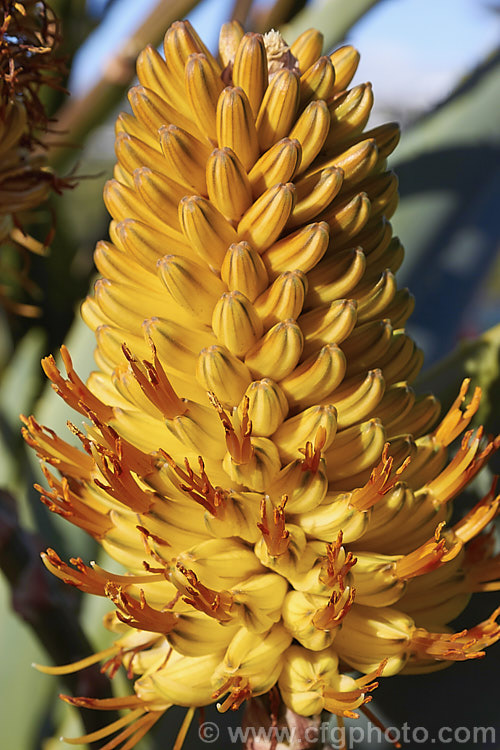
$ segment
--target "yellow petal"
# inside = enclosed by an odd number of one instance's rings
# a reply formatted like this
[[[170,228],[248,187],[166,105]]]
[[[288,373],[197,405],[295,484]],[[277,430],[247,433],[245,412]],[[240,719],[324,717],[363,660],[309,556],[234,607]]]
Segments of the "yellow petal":
[[[307,277],[300,271],[289,271],[280,275],[273,283],[255,302],[255,308],[263,323],[265,328],[269,328],[279,321],[297,318],[301,312],[307,287]]]
[[[242,215],[250,206],[252,202],[252,193],[250,183],[242,164],[234,152],[230,148],[226,147],[222,149],[215,149],[207,161],[206,170],[206,179],[209,198],[223,215],[233,221],[238,221]]]
[[[280,380],[290,373],[295,367],[302,353],[303,341],[303,335],[298,325],[292,319],[274,325],[263,337],[247,354],[245,358],[245,363],[255,377],[261,378],[271,376],[276,380]]]
[[[254,119],[249,101],[243,89],[236,87],[227,87],[220,95],[217,108],[217,139],[219,148],[229,147],[239,158],[245,170],[249,171],[257,160],[259,153],[259,148]]]
[[[264,96],[256,121],[256,125],[259,144],[262,151],[266,150],[283,137],[287,136],[295,119],[299,102],[299,80],[296,73],[286,68],[279,71],[270,82]]]
[[[221,277],[231,291],[240,290],[252,303],[268,285],[268,275],[260,255],[246,241],[231,244],[227,251],[221,269]]]
[[[263,331],[263,325],[251,302],[239,291],[232,291],[221,296],[214,308],[212,320],[212,327],[220,343],[238,357],[243,357],[246,353],[259,339]]]
[[[234,58],[233,75],[234,85],[242,88],[248,98],[254,117],[257,116],[263,96],[268,84],[267,61],[265,47],[262,35],[249,32],[242,37]]]
[[[196,371],[197,380],[203,388],[214,393],[223,406],[233,406],[238,404],[252,380],[250,372],[246,365],[229,352],[226,348],[218,345],[213,345],[200,351]]]

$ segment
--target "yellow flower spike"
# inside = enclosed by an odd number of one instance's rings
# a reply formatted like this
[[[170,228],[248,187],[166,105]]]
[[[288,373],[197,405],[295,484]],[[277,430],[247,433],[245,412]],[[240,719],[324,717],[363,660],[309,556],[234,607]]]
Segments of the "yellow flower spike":
[[[225,23],[222,25],[219,36],[219,53],[222,63],[225,68],[233,62],[239,45],[244,35],[243,29],[241,25],[238,21],[234,20]]]
[[[325,458],[327,462],[327,477],[334,487],[341,480],[346,479],[345,484],[349,483],[348,478],[355,478],[369,467],[379,460],[385,443],[385,432],[383,426],[378,419],[373,419],[338,432],[330,449],[326,451]]]
[[[447,463],[447,445],[462,434],[478,407],[479,392],[464,409],[466,383],[446,418],[430,433],[439,408],[433,396],[416,397],[406,381],[416,376],[423,356],[403,329],[414,303],[409,291],[397,288],[394,278],[404,253],[387,220],[397,205],[397,180],[385,167],[400,134],[393,122],[364,132],[374,97],[369,83],[346,90],[359,56],[350,46],[321,59],[322,35],[309,29],[290,48],[278,32],[245,35],[236,21],[221,29],[219,66],[188,22],[174,24],[165,37],[166,60],[150,47],[138,59],[139,84],[130,94],[133,114],[121,115],[116,126],[118,163],[104,196],[111,213],[110,242],[98,244],[94,258],[102,277],[81,312],[97,337],[96,372],[83,384],[65,352],[66,377],[47,359],[43,365],[55,389],[88,424],[69,427],[82,447],[74,448],[32,419],[24,419],[26,440],[46,465],[47,491],[37,486],[47,507],[92,535],[127,572],[121,576],[86,566],[78,557],[70,567],[49,550],[45,559],[52,573],[87,591],[108,596],[118,609],[105,622],[118,639],[113,649],[91,657],[113,675],[122,663],[136,679],[136,697],[116,700],[133,712],[98,736],[121,732],[108,745],[133,744],[171,703],[191,706],[175,745],[180,750],[195,706],[221,700],[220,709],[238,708],[243,701],[272,689],[288,708],[307,716],[325,710],[350,718],[367,700],[379,674],[434,669],[439,662],[478,656],[479,649],[500,637],[494,616],[464,635],[443,633],[474,590],[497,590],[499,562],[480,539],[500,507],[494,489],[460,522],[443,531],[452,501],[500,445],[500,440],[484,440],[482,430],[465,432],[454,458]],[[7,117],[4,136],[20,138],[25,127],[21,105]],[[338,671],[338,659],[369,674],[355,680]],[[15,188],[13,197],[26,205],[26,193]],[[307,646],[289,646],[294,637]]]
[[[225,347],[216,345],[201,349],[196,367],[196,377],[201,386],[207,390],[215,393],[217,397],[224,406],[229,406],[240,401],[252,380],[251,372],[246,365],[228,351]]]
[[[237,222],[252,203],[252,193],[250,183],[241,163],[235,153],[229,147],[213,151],[207,162],[206,171],[206,177],[208,196],[222,214],[232,221]]]
[[[348,364],[348,372],[349,376],[357,374],[362,371],[376,367],[388,350],[390,346],[393,333],[392,328],[388,320],[377,321],[369,322],[355,328],[347,340],[342,342],[341,347],[345,354]]]
[[[325,143],[327,149],[334,148],[336,144],[342,143],[362,132],[368,121],[373,103],[373,92],[370,82],[356,86],[346,93],[336,95],[328,104],[331,120],[330,130]]]
[[[221,277],[231,291],[240,290],[252,303],[266,289],[269,280],[265,266],[260,255],[247,242],[243,241],[238,243],[233,243],[228,249],[220,270]]]
[[[328,223],[332,232],[332,237],[335,241],[340,246],[352,243],[352,239],[365,227],[370,217],[371,206],[370,201],[366,193],[359,193],[352,198],[347,200],[338,206],[334,204],[324,211],[319,217]]]
[[[322,449],[327,452],[335,437],[337,427],[336,410],[331,404],[324,406],[313,406],[286,420],[283,423],[273,435],[273,441],[277,447],[282,461],[287,463],[297,458],[297,455],[309,439],[313,440],[321,431],[322,437]]]
[[[286,183],[291,180],[297,169],[301,159],[301,147],[299,141],[288,138],[283,138],[272,146],[259,158],[250,171],[248,176],[251,185],[254,199],[256,198],[268,189],[279,183]]]
[[[228,247],[238,240],[235,230],[224,217],[210,202],[199,196],[186,196],[179,202],[179,217],[183,233],[200,257],[207,262],[209,266],[215,269],[219,269],[223,261]]]
[[[293,183],[277,184],[269,189],[258,198],[243,216],[238,225],[238,238],[247,241],[261,253],[271,246],[279,237],[287,222],[293,207],[295,190]]]
[[[303,72],[300,78],[300,108],[304,107],[311,99],[324,100],[330,99],[333,93],[333,88],[335,80],[335,73],[332,62],[328,56],[322,56],[312,65]]]
[[[345,348],[352,338],[357,335],[358,328],[355,329],[357,309],[355,300],[338,300],[329,305],[306,313],[300,316],[299,324],[304,336],[303,357],[309,357],[323,347],[333,341],[339,344],[347,340],[342,346],[348,362],[349,360]]]
[[[249,32],[243,36],[234,55],[233,72],[232,74],[234,85],[242,88],[247,95],[254,117],[257,117],[262,100],[268,85],[268,76],[266,51],[262,35]]]
[[[282,138],[287,136],[296,117],[299,101],[299,79],[295,71],[283,67],[270,82],[264,96],[256,121],[258,140],[261,151],[265,151]]]
[[[157,172],[153,171],[147,167],[140,167],[134,170],[133,177],[133,182],[143,202],[161,218],[162,222],[169,225],[175,230],[180,232],[180,226],[178,216],[178,205],[179,201],[185,194],[185,188]]]
[[[249,101],[244,91],[239,87],[227,87],[220,95],[217,108],[217,139],[219,148],[229,147],[235,152],[247,172],[253,167],[259,155],[259,148],[255,124]]]
[[[333,65],[335,72],[335,78],[334,91],[338,92],[346,89],[353,77],[357,69],[359,63],[360,57],[359,53],[351,45],[346,45],[336,50],[330,55],[330,59]]]
[[[247,389],[245,395],[248,399],[247,413],[252,425],[252,434],[256,436],[268,437],[274,433],[284,420],[288,412],[288,402],[281,388],[273,381],[267,378],[257,381],[253,381]],[[238,407],[238,412],[241,420],[244,410],[242,401]]]
[[[275,279],[280,273],[285,272],[290,268],[306,273],[322,258],[327,249],[329,241],[329,228],[327,222],[316,222],[296,231],[274,244],[264,253],[262,257],[271,279]]]
[[[336,300],[348,297],[362,278],[366,267],[365,255],[360,248],[353,248],[323,259],[308,275],[310,285],[304,302],[307,308],[324,306]]]
[[[341,430],[364,420],[370,416],[379,414],[379,406],[383,398],[385,390],[385,382],[381,369],[369,370],[365,377],[361,375],[347,380],[336,390],[330,399],[335,404],[338,414],[338,425]]]
[[[221,280],[207,269],[182,256],[170,255],[165,255],[158,261],[157,266],[160,277],[169,294],[175,302],[197,321],[201,321],[208,324],[211,322],[214,307],[219,296],[225,292],[225,286]]]
[[[162,150],[166,163],[174,176],[183,186],[193,189],[201,195],[206,195],[206,187],[205,164],[210,152],[210,148],[178,126],[172,124],[159,127],[159,137]],[[181,170],[179,165],[189,163],[187,171]]]
[[[279,382],[291,409],[296,409],[297,407],[304,408],[323,401],[331,396],[330,401],[336,401],[336,394],[331,395],[342,381],[345,373],[346,365],[345,355],[336,344],[327,344],[321,348],[319,352],[311,355],[289,375]]]
[[[208,59],[204,54],[199,53],[190,55],[185,66],[185,84],[187,97],[200,129],[211,140],[215,143],[217,138],[216,117],[218,97],[224,86],[220,78],[215,72]]]
[[[263,332],[262,322],[251,302],[239,291],[232,291],[222,295],[215,306],[212,318],[212,327],[220,343],[226,347],[231,352],[238,357],[243,357],[246,353],[259,339]]]
[[[339,192],[342,186],[343,180],[343,174],[342,170],[334,167],[330,167],[321,171],[320,175],[315,175],[305,181],[308,189],[304,191],[304,187],[299,184],[297,186],[297,196],[295,205],[293,209],[287,225],[288,228],[293,228],[308,222],[328,207]],[[304,197],[300,197],[302,192]]]
[[[245,363],[255,377],[261,378],[273,375],[273,379],[279,381],[288,375],[296,366],[302,353],[303,343],[303,335],[298,325],[292,320],[286,320],[273,326],[247,354],[245,358]]]
[[[266,330],[280,321],[298,318],[302,309],[307,287],[307,276],[298,270],[281,273],[264,293],[258,297],[254,304],[257,313],[261,319]]]

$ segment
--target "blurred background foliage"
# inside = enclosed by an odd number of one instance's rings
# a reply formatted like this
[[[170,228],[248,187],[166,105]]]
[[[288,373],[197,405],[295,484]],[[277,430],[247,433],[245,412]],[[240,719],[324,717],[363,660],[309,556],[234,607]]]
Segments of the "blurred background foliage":
[[[2,745],[13,750],[51,750],[61,746],[55,737],[80,734],[79,713],[56,700],[57,681],[33,671],[30,664],[86,651],[108,645],[100,621],[107,604],[94,597],[83,598],[44,574],[37,551],[52,545],[63,558],[78,554],[88,561],[97,553],[90,539],[43,508],[32,485],[41,478],[37,462],[20,439],[19,413],[35,413],[40,422],[63,432],[69,415],[64,403],[46,386],[39,359],[66,342],[82,378],[93,369],[93,336],[79,319],[78,308],[94,276],[92,253],[96,241],[107,236],[108,218],[102,200],[102,188],[114,168],[113,121],[119,110],[127,108],[125,92],[133,80],[135,56],[146,43],[158,45],[169,23],[210,4],[218,25],[235,16],[251,31],[279,27],[289,40],[313,25],[325,35],[325,52],[344,40],[350,41],[375,12],[397,12],[395,0],[294,0],[214,2],[210,0],[158,0],[132,4],[126,0],[51,0],[50,4],[61,20],[63,35],[60,49],[69,74],[79,68],[70,99],[60,90],[42,90],[45,105],[53,120],[45,137],[49,159],[59,175],[77,175],[77,187],[51,197],[46,210],[34,212],[26,229],[42,242],[54,223],[55,233],[46,256],[31,255],[30,277],[35,284],[28,292],[13,281],[2,278],[12,298],[39,307],[39,318],[20,316],[0,310],[0,562],[6,577],[0,580],[0,620]],[[401,202],[393,223],[406,248],[406,261],[398,277],[416,295],[417,305],[409,327],[426,353],[426,366],[416,387],[436,392],[445,405],[451,402],[464,375],[483,387],[484,397],[477,419],[493,432],[500,410],[500,275],[498,194],[500,186],[500,52],[488,46],[483,57],[440,102],[403,100],[387,80],[382,105],[374,110],[374,125],[383,118],[403,120],[403,139],[390,164],[399,175]],[[494,655],[478,669],[462,663],[424,683],[417,677],[384,680],[375,701],[378,712],[393,726],[404,721],[429,727],[438,720],[434,706],[443,702],[442,692],[461,679],[476,680],[484,690],[495,675]],[[466,712],[470,723],[492,725],[495,711],[479,699],[468,704],[454,691],[454,712],[458,725]],[[182,716],[176,714],[140,747],[170,748]],[[107,38],[114,19],[126,11],[130,21],[122,39]],[[109,43],[110,55],[99,71],[92,67],[92,50]],[[2,268],[26,262],[3,245],[0,249]],[[44,616],[50,610],[59,622],[56,632],[44,632]],[[75,679],[67,688],[94,695],[96,688]],[[423,2],[429,26],[434,23],[432,2]],[[493,25],[499,9],[487,3]],[[422,58],[426,55],[426,38],[419,39]],[[395,74],[399,63],[396,45],[392,63]],[[491,595],[486,595],[485,613],[491,611]],[[98,687],[103,696],[109,688],[103,680]],[[192,737],[186,747],[196,747]]]

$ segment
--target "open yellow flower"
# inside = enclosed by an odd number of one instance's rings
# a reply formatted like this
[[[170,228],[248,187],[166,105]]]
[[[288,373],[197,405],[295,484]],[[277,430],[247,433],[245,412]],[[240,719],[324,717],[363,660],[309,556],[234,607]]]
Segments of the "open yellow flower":
[[[87,592],[108,597],[116,608],[105,624],[119,636],[114,647],[78,664],[45,670],[56,674],[105,659],[112,673],[122,663],[135,679],[133,696],[100,703],[89,698],[66,698],[76,705],[130,707],[127,717],[80,742],[119,734],[104,747],[132,747],[171,704],[195,707],[217,701],[221,712],[277,687],[286,706],[307,717],[323,710],[350,717],[367,702],[380,674],[433,669],[454,660],[475,658],[500,635],[495,617],[455,635],[446,626],[464,607],[473,591],[498,588],[499,563],[480,534],[499,509],[494,489],[460,522],[448,527],[451,501],[479,470],[498,443],[486,440],[481,431],[466,431],[455,457],[448,463],[447,446],[465,431],[479,404],[479,393],[464,407],[468,383],[437,428],[439,405],[433,396],[417,397],[409,385],[420,369],[423,357],[403,328],[414,304],[408,290],[398,290],[394,277],[404,252],[388,221],[397,204],[397,182],[385,162],[400,137],[395,123],[364,132],[373,99],[369,83],[348,89],[359,58],[350,46],[321,57],[322,34],[310,29],[288,47],[279,34],[245,34],[236,22],[222,27],[218,62],[186,21],[166,31],[164,60],[152,47],[142,51],[137,65],[139,84],[129,92],[133,114],[118,117],[115,178],[106,185],[105,200],[111,215],[110,242],[99,242],[94,258],[102,276],[81,312],[96,335],[98,368],[84,385],[75,372],[68,352],[63,347],[64,377],[49,356],[43,366],[56,391],[88,421],[84,433],[73,427],[84,449],[77,450],[29,417],[25,437],[45,463],[49,491],[40,490],[48,507],[87,531],[129,572],[120,576],[74,558],[68,565],[49,549],[43,560],[55,575]],[[343,673],[350,667],[364,674],[356,679]]]

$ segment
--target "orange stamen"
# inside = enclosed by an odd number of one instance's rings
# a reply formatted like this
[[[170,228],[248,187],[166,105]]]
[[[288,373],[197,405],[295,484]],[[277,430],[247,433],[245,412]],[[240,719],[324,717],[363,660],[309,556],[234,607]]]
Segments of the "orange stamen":
[[[291,540],[290,533],[286,528],[285,523],[285,515],[284,510],[288,497],[283,494],[281,504],[273,508],[271,525],[269,525],[267,515],[267,502],[268,496],[264,497],[261,502],[261,522],[257,524],[262,534],[270,556],[277,557],[286,553]]]
[[[320,630],[331,630],[338,627],[351,608],[354,601],[355,590],[347,587],[339,592],[334,590],[327,605],[317,610],[312,619],[313,625]]]
[[[158,358],[156,348],[151,338],[148,338],[153,354],[153,362],[146,360],[140,360],[132,354],[126,345],[122,343],[122,349],[137,382],[148,399],[166,419],[172,419],[185,413],[188,407],[176,394]]]
[[[327,586],[332,587],[338,585],[343,589],[345,586],[345,580],[348,573],[352,567],[356,564],[357,560],[350,551],[346,554],[342,546],[343,532],[339,531],[336,541],[332,544],[326,544],[326,558],[322,566],[319,576],[319,580]]]
[[[229,678],[221,687],[212,694],[212,698],[216,700],[229,691],[229,695],[222,704],[217,704],[217,710],[222,713],[230,709],[235,711],[239,709],[243,702],[251,697],[252,693],[247,680],[240,676],[235,676]]]
[[[231,592],[224,590],[220,591],[216,591],[205,586],[200,582],[194,572],[188,569],[178,562],[176,566],[179,571],[183,574],[188,581],[190,585],[187,589],[188,595],[183,598],[184,602],[192,606],[196,609],[222,622],[230,622],[233,618],[231,611],[234,599]]]
[[[446,539],[441,537],[441,532],[446,523],[441,522],[437,527],[433,538],[423,544],[412,552],[405,555],[395,562],[394,567],[396,576],[402,581],[408,580],[414,577],[426,574],[452,559],[456,556],[462,547],[461,543],[457,542],[448,549],[446,545]]]
[[[462,412],[461,408],[466,397],[470,383],[470,379],[468,378],[463,381],[458,395],[447,413],[441,422],[431,435],[439,443],[446,446],[450,444],[468,425],[474,415],[478,410],[481,398],[481,388],[476,387],[470,403]]]
[[[424,660],[428,659],[458,661],[480,658],[485,655],[483,648],[492,644],[500,639],[500,624],[495,621],[500,614],[500,607],[493,612],[489,618],[470,629],[452,634],[430,632],[423,628],[416,628],[411,638],[409,647],[412,654],[418,659]]]
[[[46,375],[51,381],[54,389],[66,402],[71,407],[85,416],[87,408],[94,412],[104,423],[113,417],[113,409],[105,404],[91,392],[75,372],[69,352],[63,344],[60,351],[67,375],[66,379],[62,376],[56,365],[55,360],[52,355],[42,359],[42,367]]]
[[[184,460],[185,472],[180,468],[171,456],[162,449],[158,452],[165,460],[176,475],[183,482],[178,487],[183,491],[187,493],[198,503],[213,515],[218,518],[222,517],[224,509],[224,502],[227,496],[227,492],[219,486],[215,487],[212,485],[205,471],[205,466],[202,457],[198,455],[198,460],[200,476],[195,475],[186,457]]]
[[[324,426],[320,426],[316,434],[314,445],[314,447],[311,441],[307,441],[305,448],[300,448],[299,450],[304,456],[302,463],[302,471],[309,471],[314,475],[318,470],[321,458],[321,452],[325,444],[327,435],[326,430]]]
[[[381,459],[379,463],[372,471],[369,480],[363,487],[356,489],[352,492],[351,505],[360,511],[367,511],[372,507],[387,493],[392,489],[410,462],[409,455],[392,475],[393,465],[394,459],[388,455],[390,443],[385,443]]]
[[[246,395],[243,400],[243,415],[240,422],[239,435],[235,430],[230,418],[225,412],[222,406],[213,392],[209,392],[208,395],[210,402],[217,412],[224,428],[227,448],[234,461],[238,464],[246,464],[250,462],[254,454],[254,450],[251,441],[252,423],[248,416],[249,404],[249,400]]]
[[[113,603],[117,608],[116,614],[119,620],[132,627],[150,632],[166,634],[172,631],[178,620],[178,615],[173,612],[164,610],[160,611],[147,604],[145,597],[144,590],[140,589],[140,597],[139,601],[131,596],[118,585],[110,581],[106,587],[106,595]]]

